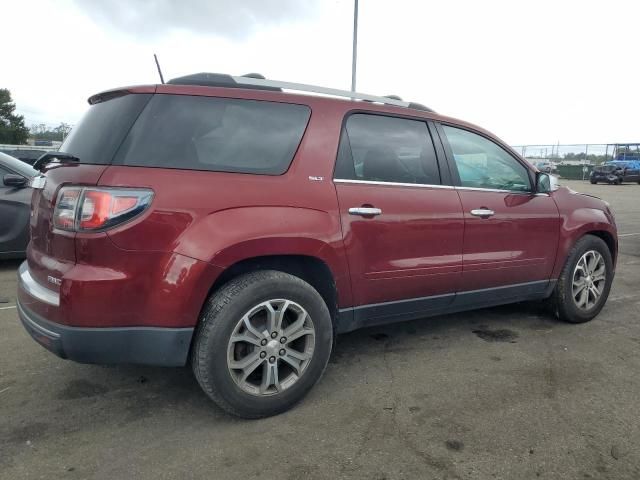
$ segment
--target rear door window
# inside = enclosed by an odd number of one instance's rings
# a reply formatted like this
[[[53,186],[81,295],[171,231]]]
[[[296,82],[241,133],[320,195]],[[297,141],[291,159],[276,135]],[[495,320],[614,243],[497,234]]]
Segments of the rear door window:
[[[421,121],[370,114],[353,114],[348,119],[342,134],[334,178],[339,179],[418,184],[440,184],[441,181],[434,148],[426,123]]]
[[[113,162],[120,165],[276,175],[282,174],[287,170],[300,143],[310,115],[308,106],[262,101],[209,97],[157,94],[151,100],[129,133]]]

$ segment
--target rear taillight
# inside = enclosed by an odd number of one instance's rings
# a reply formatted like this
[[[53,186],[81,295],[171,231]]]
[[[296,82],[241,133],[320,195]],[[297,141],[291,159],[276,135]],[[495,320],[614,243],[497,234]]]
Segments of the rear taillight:
[[[54,226],[59,229],[71,231],[100,231],[113,227],[129,220],[139,215],[150,205],[153,198],[153,191],[146,189],[98,188],[84,187],[62,187],[58,194],[53,217]]]

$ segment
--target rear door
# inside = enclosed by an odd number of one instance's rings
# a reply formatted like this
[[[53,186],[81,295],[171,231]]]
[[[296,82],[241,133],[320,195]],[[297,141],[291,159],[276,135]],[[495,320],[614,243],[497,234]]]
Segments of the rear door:
[[[500,287],[511,287],[494,291],[503,298],[544,291],[548,283],[554,265],[559,235],[559,212],[553,199],[548,194],[535,194],[533,186],[534,178],[524,163],[491,139],[479,133],[453,126],[443,125],[440,130],[447,150],[464,213],[465,225],[461,292],[477,292],[470,295],[475,300],[489,299],[490,290]]]
[[[460,201],[452,186],[443,184],[431,134],[426,121],[358,113],[348,116],[342,133],[334,180],[338,196],[345,245],[350,270],[354,300],[361,324],[374,324],[379,319],[405,315],[446,306],[452,301],[460,280],[462,263],[463,222]]]

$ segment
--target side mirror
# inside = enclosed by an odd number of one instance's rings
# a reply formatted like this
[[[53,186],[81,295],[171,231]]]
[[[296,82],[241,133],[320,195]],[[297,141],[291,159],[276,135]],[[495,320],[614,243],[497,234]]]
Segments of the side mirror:
[[[23,177],[19,175],[11,174],[5,174],[3,178],[3,182],[5,186],[17,188],[22,188],[26,186],[28,182],[27,178]]]
[[[549,193],[554,191],[558,189],[559,187],[558,181],[556,176],[541,172],[536,172],[536,193]]]

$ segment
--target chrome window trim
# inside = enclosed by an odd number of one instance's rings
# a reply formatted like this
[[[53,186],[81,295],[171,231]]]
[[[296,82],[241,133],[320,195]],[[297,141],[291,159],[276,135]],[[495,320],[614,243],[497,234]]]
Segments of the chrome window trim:
[[[550,193],[538,193],[521,191],[517,191],[498,189],[492,189],[476,187],[468,187],[445,185],[411,183],[377,181],[346,179],[333,179],[334,183],[359,184],[388,186],[411,187],[442,189],[448,189],[472,191],[478,191],[494,193],[503,193],[524,195],[533,196],[545,196],[549,197]]]
[[[496,193],[501,193],[516,194],[532,196],[550,196],[549,193],[537,193],[525,191],[510,190],[498,189],[492,189],[477,187],[467,187],[457,186],[455,190],[479,191],[491,192]]]
[[[498,193],[524,194],[528,195],[532,195],[534,193],[529,191],[512,190],[500,189],[496,189],[477,187],[472,187],[456,186],[456,190],[478,191],[482,191]]]
[[[31,275],[28,269],[27,261],[24,261],[19,268],[19,277],[20,287],[27,293],[33,297],[43,302],[57,307],[60,303],[59,294],[39,284]]]
[[[445,185],[413,183],[389,182],[381,181],[359,180],[353,179],[334,179],[334,183],[361,184],[374,185],[389,186],[412,187],[426,188],[443,189],[455,189],[455,186]]]

